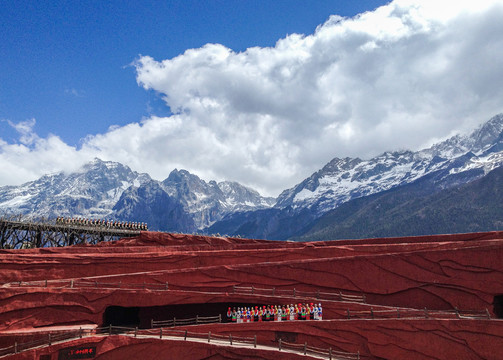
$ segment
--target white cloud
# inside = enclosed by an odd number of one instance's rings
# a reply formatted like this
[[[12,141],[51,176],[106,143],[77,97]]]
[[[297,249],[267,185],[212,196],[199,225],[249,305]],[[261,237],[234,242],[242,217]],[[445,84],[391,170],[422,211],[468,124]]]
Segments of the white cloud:
[[[334,157],[357,156],[366,158],[387,150],[419,148],[459,130],[467,130],[503,110],[503,89],[500,83],[503,78],[503,1],[425,1],[399,0],[351,19],[332,16],[310,36],[292,34],[278,41],[274,48],[253,47],[239,54],[219,44],[208,44],[200,48],[188,50],[175,58],[159,61],[147,56],[140,57],[136,63],[138,85],[159,92],[175,115],[168,117],[153,117],[127,126],[110,128],[107,133],[88,137],[78,150],[64,144],[55,136],[34,139],[32,145],[0,143],[0,161],[9,163],[9,156],[17,150],[25,152],[15,160],[31,159],[31,163],[15,166],[32,175],[61,166],[61,161],[41,163],[45,166],[31,167],[44,154],[49,157],[63,148],[73,165],[92,155],[125,163],[136,170],[149,172],[155,178],[164,179],[174,167],[187,169],[207,179],[223,179],[236,180],[273,195],[297,183]]]
[[[16,143],[8,143],[0,138],[0,164],[2,164],[2,172],[0,172],[0,184],[9,185],[16,185],[26,181],[32,180],[48,173],[60,171],[73,171],[90,159],[92,159],[91,154],[85,151],[79,151],[63,142],[60,138],[52,134],[45,138],[40,138],[33,130],[35,123],[34,119],[18,123],[8,122],[19,134],[19,141]]]

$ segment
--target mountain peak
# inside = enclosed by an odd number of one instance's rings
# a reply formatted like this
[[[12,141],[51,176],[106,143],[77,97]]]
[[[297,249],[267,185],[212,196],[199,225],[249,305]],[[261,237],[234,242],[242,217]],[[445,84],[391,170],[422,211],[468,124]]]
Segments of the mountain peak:
[[[450,158],[462,155],[470,151],[477,155],[480,155],[489,148],[493,146],[503,131],[503,114],[498,114],[480,126],[470,133],[466,134],[457,134],[446,140],[433,145],[428,149],[424,149],[419,153],[435,155],[445,158]]]
[[[81,173],[91,171],[114,171],[118,170],[130,172],[133,172],[129,167],[118,162],[101,160],[100,158],[95,157],[94,159],[87,163],[82,166],[77,172]]]
[[[341,159],[341,158],[336,157],[333,159],[322,168],[320,172],[322,173],[342,171],[347,170],[352,168],[362,161],[361,159],[357,158],[352,158],[346,157]]]
[[[201,181],[201,180],[197,175],[193,174],[186,170],[182,169],[179,170],[175,168],[175,169],[171,171],[168,177],[162,182],[166,184],[169,183],[182,183],[182,182],[190,180],[195,181]]]
[[[499,138],[503,131],[503,114],[498,114],[482,125],[473,132],[470,136],[474,141],[474,145],[472,151],[476,153],[486,150],[489,147],[493,145],[495,140]]]
[[[459,184],[459,180],[448,182],[447,178],[463,173],[467,174],[463,181],[470,181],[492,169],[503,164],[503,156],[494,156],[502,150],[503,113],[495,116],[468,135],[456,135],[427,149],[417,152],[413,152],[409,150],[387,151],[369,160],[362,160],[358,158],[334,158],[320,170],[314,173],[293,188],[283,191],[278,198],[276,207],[283,208],[290,206],[298,210],[305,208],[316,208],[320,214],[336,207],[343,203],[355,198],[369,195],[412,182],[432,172],[444,171],[448,172],[438,179],[446,184]],[[493,153],[492,157],[482,158],[484,154]]]

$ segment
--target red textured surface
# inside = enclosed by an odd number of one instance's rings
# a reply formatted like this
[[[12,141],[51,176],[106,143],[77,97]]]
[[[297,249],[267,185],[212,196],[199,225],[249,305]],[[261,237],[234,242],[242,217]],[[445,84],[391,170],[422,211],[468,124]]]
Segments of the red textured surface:
[[[311,345],[323,348],[332,347],[335,351],[360,352],[361,358],[370,359],[476,359],[499,360],[503,351],[503,329],[499,321],[459,320],[455,321],[439,320],[411,320],[407,321],[389,320],[362,320],[334,321],[321,322],[256,324],[226,324],[198,326],[197,331],[216,333],[238,337],[252,337],[257,334],[257,341],[271,347],[277,348],[276,336],[293,336],[298,344],[306,342]],[[296,359],[301,357],[291,353],[247,348],[231,347],[227,344],[221,345],[200,343],[179,341],[112,336],[104,338],[86,338],[22,353],[10,358],[15,359],[39,359],[40,355],[57,353],[60,349],[77,346],[97,346],[98,359],[137,359],[141,357],[156,359],[243,359],[248,358],[271,359]]]
[[[503,294],[503,232],[386,239],[308,243],[302,243],[195,236],[144,232],[137,238],[91,246],[61,248],[0,251],[0,282],[5,284],[0,289],[0,348],[34,336],[19,333],[50,326],[63,325],[103,324],[105,311],[109,306],[146,307],[191,304],[199,304],[204,312],[204,304],[286,304],[296,302],[319,302],[314,298],[233,294],[232,285],[316,292],[342,292],[346,294],[365,294],[367,304],[323,300],[325,321],[248,324],[197,325],[198,330],[226,334],[256,335],[264,343],[274,344],[279,333],[294,333],[298,342],[351,352],[358,351],[369,358],[402,359],[503,359],[503,320],[423,319],[405,319],[345,320],[346,311],[385,310],[388,306],[408,308],[488,310],[494,319],[494,298]],[[143,346],[151,348],[153,359],[169,347],[178,350],[169,354],[175,358],[241,358],[240,350],[218,346],[189,347],[144,339],[133,341],[117,340],[99,340],[111,347],[105,358],[126,358]],[[84,278],[110,283],[133,284],[150,283],[169,284],[169,291],[101,288],[64,288],[37,286],[18,286],[12,282],[64,279],[77,281]]]
[[[243,348],[232,346],[224,346],[212,344],[179,340],[142,339],[136,338],[116,336],[112,336],[104,338],[89,338],[30,351],[11,356],[10,359],[15,360],[32,360],[39,359],[41,355],[56,354],[62,349],[83,346],[96,346],[96,352],[98,355],[93,359],[106,360],[135,360],[143,358],[148,359],[227,359],[231,360],[254,359],[279,360],[297,360],[306,359],[305,356],[292,353],[283,352],[259,349]]]
[[[259,333],[261,342],[273,346],[277,345],[274,341],[276,334],[295,334],[298,343],[302,344],[306,342],[316,347],[325,348],[331,347],[335,350],[355,353],[359,351],[362,356],[371,356],[376,358],[399,359],[501,359],[503,354],[503,326],[500,321],[464,320],[452,321],[448,320],[420,319],[403,321],[394,319],[390,320],[377,319],[375,320],[346,320],[340,321],[334,320],[319,322],[313,321],[298,323],[287,322],[267,324],[268,328],[264,330],[260,324],[247,324],[237,327],[232,324],[199,326],[198,331],[249,337]]]

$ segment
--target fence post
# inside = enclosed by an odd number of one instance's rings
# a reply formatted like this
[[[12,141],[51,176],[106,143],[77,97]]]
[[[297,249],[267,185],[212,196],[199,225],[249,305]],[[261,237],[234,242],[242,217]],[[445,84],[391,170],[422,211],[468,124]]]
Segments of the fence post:
[[[70,288],[73,288],[74,286],[74,280],[71,280],[70,284]]]
[[[160,339],[162,339],[163,331],[162,330],[162,326],[160,329]]]
[[[167,281],[166,284],[166,290],[169,290],[169,286]]]
[[[137,336],[138,328],[136,325],[134,335],[135,339]]]
[[[357,359],[359,360],[360,358],[360,354],[358,349],[357,354]]]
[[[254,294],[254,287],[252,284],[251,289],[251,293]]]
[[[458,311],[457,307],[455,307],[455,311],[457,319],[458,318],[460,318],[459,309]]]
[[[154,326],[154,321],[155,320],[151,319],[151,328],[155,327]]]
[[[109,324],[109,335],[113,334],[112,333],[112,326],[113,325]]]
[[[363,303],[366,303],[366,295],[364,294],[362,295]]]
[[[279,345],[279,351],[281,351],[281,337],[278,341]]]
[[[147,282],[143,281],[143,289],[147,288],[146,287],[146,283]]]
[[[209,331],[208,334],[208,343],[210,343],[211,335],[211,331]]]
[[[196,324],[198,324],[198,315],[196,315]]]
[[[47,289],[48,285],[48,282],[46,278],[45,282],[45,286]]]
[[[400,318],[400,315],[398,307],[396,308],[397,314],[397,318]]]
[[[316,299],[320,299],[320,291],[321,290],[317,289],[316,294]]]
[[[14,353],[16,353],[17,355],[18,351],[18,345],[17,340],[14,345]]]
[[[79,338],[82,338],[82,327],[80,327],[79,330]]]
[[[428,314],[426,306],[424,309],[425,316],[426,320],[428,318]]]
[[[176,317],[174,317],[173,322],[173,327],[177,326],[176,325]]]
[[[329,351],[329,360],[332,360],[332,349],[330,346]]]
[[[49,332],[48,337],[48,345],[51,346],[52,345],[51,340],[51,335]]]
[[[293,292],[293,297],[296,297],[296,290],[294,287]]]
[[[489,312],[487,308],[486,307],[485,311],[488,319],[491,319],[491,317]]]
[[[121,281],[119,281],[118,286],[120,289],[121,287]]]
[[[221,314],[219,314],[219,323],[223,322],[222,321]]]
[[[272,292],[272,296],[275,296],[275,287],[273,287]]]
[[[351,310],[347,309],[347,319],[350,319],[350,311]]]
[[[305,342],[304,347],[304,355],[308,354],[307,353],[307,342]]]
[[[185,330],[184,339],[185,341],[187,338],[187,330]]]
[[[236,291],[236,287],[237,286],[233,285],[233,293],[237,292]]]
[[[96,280],[95,282],[95,286],[97,289],[98,285],[98,282]]]
[[[339,291],[339,301],[342,301],[342,293],[343,292]]]
[[[373,307],[371,307],[371,316],[373,320],[374,318],[374,316]]]
[[[257,337],[258,336],[254,335],[254,348],[256,348],[257,344]]]

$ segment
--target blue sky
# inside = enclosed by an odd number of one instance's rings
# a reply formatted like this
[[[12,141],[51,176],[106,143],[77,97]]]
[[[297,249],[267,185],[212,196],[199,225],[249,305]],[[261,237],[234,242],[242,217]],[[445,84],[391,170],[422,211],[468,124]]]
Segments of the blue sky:
[[[503,0],[489,0],[301,1],[0,1],[0,166],[0,186],[20,184],[50,172],[73,171],[94,157],[120,162],[162,181],[175,168],[188,170],[207,180],[235,180],[272,196],[304,179],[335,157],[372,157],[389,150],[421,149],[458,132],[470,130],[503,110],[503,37]]]
[[[363,1],[302,1],[296,0],[218,1],[32,1],[1,1],[0,47],[2,72],[0,76],[0,118],[17,122],[32,118],[36,119],[35,130],[41,137],[53,132],[70,145],[79,145],[79,140],[90,134],[103,133],[112,125],[123,125],[140,120],[144,116],[169,114],[169,107],[153,92],[148,92],[137,86],[132,62],[141,54],[159,59],[172,58],[191,48],[198,48],[207,43],[220,43],[236,51],[243,51],[252,46],[274,46],[277,40],[291,33],[310,34],[332,14],[352,16],[367,10],[371,10],[386,2],[377,0]],[[5,122],[1,124],[2,138],[13,141],[18,134]]]

